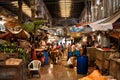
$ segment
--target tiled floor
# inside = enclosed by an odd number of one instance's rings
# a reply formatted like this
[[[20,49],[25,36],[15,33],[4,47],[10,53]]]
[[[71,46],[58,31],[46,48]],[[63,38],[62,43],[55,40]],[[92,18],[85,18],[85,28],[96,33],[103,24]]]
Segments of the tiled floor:
[[[64,57],[61,62],[62,63],[56,64],[51,64],[45,65],[41,67],[41,72],[40,70],[41,74],[41,77],[39,77],[36,75],[31,78],[26,79],[29,80],[77,80],[82,77],[86,75],[77,74],[76,69],[77,68],[71,68],[65,67],[66,61],[65,57]]]

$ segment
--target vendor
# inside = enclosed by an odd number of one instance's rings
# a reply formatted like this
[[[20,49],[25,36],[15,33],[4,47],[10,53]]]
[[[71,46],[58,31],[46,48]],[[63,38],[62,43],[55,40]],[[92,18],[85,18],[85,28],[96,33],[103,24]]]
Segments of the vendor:
[[[100,38],[101,44],[101,48],[110,48],[110,39],[107,33],[105,32],[103,32],[101,36],[101,40]]]
[[[43,52],[36,52],[36,56],[37,60],[40,60],[41,61],[41,65],[44,65],[44,59]]]

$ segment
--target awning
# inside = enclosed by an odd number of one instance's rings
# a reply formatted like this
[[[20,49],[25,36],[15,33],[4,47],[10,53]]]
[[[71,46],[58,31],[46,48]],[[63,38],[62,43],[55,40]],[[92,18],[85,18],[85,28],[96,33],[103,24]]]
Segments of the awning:
[[[19,26],[19,24],[17,20],[13,18],[14,19],[11,19],[5,22],[4,24],[6,28],[14,28],[18,26]]]
[[[15,38],[20,39],[28,39],[30,37],[29,33],[22,29],[18,30],[20,31],[15,31],[8,29],[8,31],[9,31],[13,34]]]
[[[94,30],[92,31],[97,30],[106,31],[110,29],[113,29],[112,23],[106,23],[102,24],[92,23],[91,24],[87,24]]]
[[[0,39],[9,40],[12,38],[18,39],[22,39],[25,40],[29,38],[30,37],[29,32],[28,34],[25,30],[13,31],[9,29],[8,30],[8,31],[1,34],[0,35]]]

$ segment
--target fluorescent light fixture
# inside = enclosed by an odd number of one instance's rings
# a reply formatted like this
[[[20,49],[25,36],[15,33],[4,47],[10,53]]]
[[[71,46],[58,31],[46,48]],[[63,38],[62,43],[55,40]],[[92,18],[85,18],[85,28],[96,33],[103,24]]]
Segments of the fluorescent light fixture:
[[[59,2],[61,14],[61,17],[69,17],[70,16],[71,6],[72,0],[60,0]]]
[[[100,0],[96,0],[96,4],[99,5],[100,5]]]

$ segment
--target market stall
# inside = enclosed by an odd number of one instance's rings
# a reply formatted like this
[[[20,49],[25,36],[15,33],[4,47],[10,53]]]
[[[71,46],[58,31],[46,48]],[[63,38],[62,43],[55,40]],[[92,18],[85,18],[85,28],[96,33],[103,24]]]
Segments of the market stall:
[[[110,58],[111,54],[115,54],[115,50],[111,49],[107,49],[106,47],[106,49],[96,48],[96,52],[95,56],[96,54],[96,58],[95,62],[96,64],[103,74],[109,74],[109,68],[110,64],[109,66]]]
[[[12,58],[8,59],[4,61],[0,61],[0,80],[25,80],[25,75],[24,62],[23,63],[22,59],[21,59]],[[24,74],[24,75],[23,76],[23,74]]]
[[[96,48],[94,47],[87,47],[87,50],[88,62],[89,65],[93,65],[96,59],[96,54],[95,56],[96,52]]]
[[[113,76],[118,80],[120,80],[120,58],[114,58],[110,60],[109,75],[110,74],[112,76]]]

